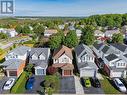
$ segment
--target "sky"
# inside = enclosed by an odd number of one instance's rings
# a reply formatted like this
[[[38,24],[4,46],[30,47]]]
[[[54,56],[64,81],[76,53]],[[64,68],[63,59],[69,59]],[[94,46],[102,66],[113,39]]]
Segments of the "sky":
[[[87,16],[99,14],[105,14],[122,13],[127,13],[127,0],[15,0],[15,10],[14,15],[17,16],[72,16],[74,17]]]

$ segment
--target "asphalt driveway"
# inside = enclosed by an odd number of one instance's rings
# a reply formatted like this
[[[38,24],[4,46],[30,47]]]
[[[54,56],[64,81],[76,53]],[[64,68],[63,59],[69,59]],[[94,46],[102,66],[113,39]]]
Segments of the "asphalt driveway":
[[[43,87],[44,77],[45,76],[34,76],[35,78],[35,82],[32,90],[26,90],[26,94],[40,94],[43,89],[42,85]]]
[[[62,77],[60,81],[60,93],[63,94],[76,94],[75,85],[75,81],[73,76],[69,77]]]
[[[92,86],[90,88],[86,88],[84,84],[84,81],[82,79],[80,80],[85,94],[104,94],[104,92],[102,88],[96,88]]]

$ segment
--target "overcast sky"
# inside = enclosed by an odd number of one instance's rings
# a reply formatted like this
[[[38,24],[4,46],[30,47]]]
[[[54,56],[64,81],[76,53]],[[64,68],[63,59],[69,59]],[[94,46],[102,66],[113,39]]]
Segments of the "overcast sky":
[[[15,11],[14,15],[17,16],[87,16],[92,15],[99,14],[122,13],[127,13],[127,0],[15,0]]]

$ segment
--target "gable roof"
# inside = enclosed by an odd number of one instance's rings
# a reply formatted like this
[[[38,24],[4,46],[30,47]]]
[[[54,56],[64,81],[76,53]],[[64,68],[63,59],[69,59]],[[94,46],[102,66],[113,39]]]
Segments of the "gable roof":
[[[116,29],[112,30],[106,30],[105,33],[106,35],[111,34],[116,34],[120,33],[119,29]]]
[[[123,56],[127,58],[127,54],[123,55]]]
[[[30,64],[34,64],[35,66],[39,66],[43,68],[46,68],[48,65],[49,56],[50,50],[49,48],[32,48],[30,52],[29,61]],[[32,59],[32,55],[34,55],[38,57],[42,54],[44,54],[46,59],[44,60],[39,60],[41,59],[34,60]]]
[[[72,49],[69,48],[63,45],[61,47],[55,50],[54,51],[53,55],[53,59],[58,59],[61,55],[65,54],[71,59],[73,59],[72,53]]]
[[[18,69],[23,62],[23,60],[15,59],[17,60],[10,59],[12,60],[7,60],[0,65],[7,67],[4,69]]]
[[[95,30],[94,33],[95,34],[105,34],[103,32],[99,30]]]
[[[105,44],[102,43],[98,44],[96,43],[95,42],[93,46],[98,50]]]
[[[31,48],[26,46],[22,46],[18,47],[10,51],[8,54],[13,52],[14,53],[18,54],[19,55],[24,55],[25,54],[29,51],[30,51]]]
[[[110,61],[114,60],[118,58],[119,57],[114,54],[109,54],[109,55],[105,57],[108,61]]]
[[[123,44],[113,43],[111,44],[110,45],[118,49],[123,52],[126,50],[127,46]]]
[[[93,51],[87,46],[83,44],[78,45],[75,49],[75,50],[77,57],[79,57],[86,52],[86,54],[88,54],[92,56],[94,56],[93,53]]]

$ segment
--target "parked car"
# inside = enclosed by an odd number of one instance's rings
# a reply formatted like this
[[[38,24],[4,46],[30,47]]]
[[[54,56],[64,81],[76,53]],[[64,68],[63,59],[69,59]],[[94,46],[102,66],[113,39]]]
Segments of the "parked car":
[[[3,89],[6,90],[12,89],[11,88],[14,84],[15,83],[15,79],[14,78],[10,78],[9,80],[5,82]]]
[[[126,92],[126,88],[119,78],[114,78],[113,80],[115,84],[121,92]]]
[[[31,90],[33,87],[35,80],[35,78],[34,77],[30,77],[27,82],[26,87],[27,90]]]
[[[98,79],[96,78],[90,78],[91,82],[91,84],[95,87],[100,88],[101,86],[101,85]]]
[[[88,79],[84,79],[85,83],[85,87],[87,87],[87,88],[91,87],[91,84],[90,79],[86,78]]]

